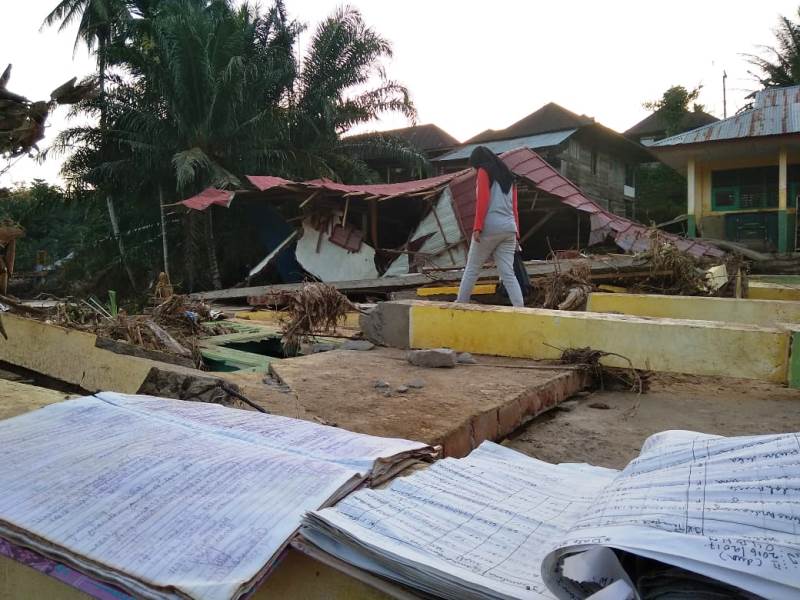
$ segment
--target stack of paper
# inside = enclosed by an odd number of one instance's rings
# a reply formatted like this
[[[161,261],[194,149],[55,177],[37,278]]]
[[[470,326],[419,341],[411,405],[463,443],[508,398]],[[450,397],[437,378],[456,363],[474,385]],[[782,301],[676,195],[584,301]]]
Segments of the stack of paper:
[[[420,443],[367,436],[306,422],[208,404],[109,394],[59,403],[0,423],[0,536],[118,587],[137,597],[230,599],[245,595],[263,578],[296,529],[304,512],[331,504],[373,476],[376,464],[382,471],[413,457],[431,456],[432,449]]]
[[[446,598],[586,598],[596,591],[599,598],[634,598],[639,585],[621,565],[616,552],[620,550],[680,568],[766,598],[797,598],[800,594],[800,438],[795,434],[726,438],[687,432],[667,432],[648,439],[639,457],[621,472],[582,465],[550,465],[488,442],[464,459],[440,461],[419,473],[395,481],[385,490],[362,490],[344,499],[336,507],[309,513],[301,534],[323,550],[357,566],[428,594]]]

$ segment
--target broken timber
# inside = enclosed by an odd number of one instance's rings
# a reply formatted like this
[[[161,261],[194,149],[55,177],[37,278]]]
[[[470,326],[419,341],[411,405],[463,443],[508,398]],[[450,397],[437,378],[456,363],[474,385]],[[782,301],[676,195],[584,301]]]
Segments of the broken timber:
[[[327,282],[342,292],[370,292],[377,293],[418,287],[433,283],[442,282],[459,281],[463,273],[463,269],[448,270],[409,275],[362,280],[331,282]],[[550,261],[533,261],[526,263],[527,271],[530,276],[545,275],[552,273],[559,269],[564,271],[577,264],[589,263],[592,273],[623,273],[627,270],[639,270],[648,263],[634,256],[622,255],[610,255],[602,258],[594,258],[562,260],[557,264]],[[305,283],[234,288],[196,293],[191,295],[192,299],[207,300],[221,300],[241,298],[248,298],[251,305],[267,304],[269,300],[263,297],[273,293],[296,291],[302,289]],[[498,272],[496,268],[483,269],[480,276],[484,278],[498,277]]]

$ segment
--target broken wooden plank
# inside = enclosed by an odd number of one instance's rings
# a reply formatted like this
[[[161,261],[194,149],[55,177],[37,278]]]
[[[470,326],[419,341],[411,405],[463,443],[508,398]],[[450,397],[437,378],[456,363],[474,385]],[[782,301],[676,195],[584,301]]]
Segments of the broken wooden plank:
[[[146,325],[166,348],[172,352],[180,356],[190,356],[192,355],[191,351],[184,347],[165,330],[154,322],[149,320]]]
[[[384,292],[417,287],[442,282],[460,281],[464,268],[457,268],[445,271],[442,270],[372,279],[331,282],[325,282],[342,292]],[[611,255],[613,256],[560,260],[557,267],[552,261],[539,261],[526,263],[526,270],[530,276],[543,275],[555,272],[559,267],[563,271],[574,265],[588,263],[593,273],[615,273],[633,269],[641,269],[648,264],[645,260],[633,256],[623,255]],[[265,296],[281,292],[289,292],[301,290],[307,284],[298,283],[234,288],[195,293],[189,296],[193,299],[208,300],[219,300],[239,298],[247,298],[250,305],[259,305],[269,303]],[[480,278],[499,277],[497,268],[486,268],[481,271]]]
[[[194,361],[189,357],[176,355],[171,353],[155,350],[150,350],[128,342],[98,336],[95,343],[95,347],[104,349],[119,354],[147,359],[191,368],[195,367]]]

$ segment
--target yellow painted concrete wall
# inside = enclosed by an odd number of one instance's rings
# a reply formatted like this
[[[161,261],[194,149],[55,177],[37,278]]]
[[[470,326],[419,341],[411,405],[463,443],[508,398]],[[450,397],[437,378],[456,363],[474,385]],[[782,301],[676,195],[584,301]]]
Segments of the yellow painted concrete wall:
[[[124,393],[136,393],[152,367],[161,364],[145,359],[121,355],[95,347],[96,335],[68,329],[6,313],[0,317],[9,339],[0,338],[0,360],[82,387],[88,391],[109,390]],[[182,370],[179,366],[169,366],[169,370]]]
[[[67,394],[49,389],[8,380],[0,379],[0,420],[15,417],[51,404],[63,401],[72,397]]]
[[[775,326],[781,323],[800,323],[800,302],[725,298],[718,298],[633,294],[619,294],[591,293],[587,303],[586,311],[600,313],[615,313],[645,317],[715,321],[733,323],[745,323],[768,326]]]
[[[776,300],[800,302],[800,285],[796,284],[782,284],[765,282],[751,281],[748,284],[747,295],[749,299],[770,300]]]
[[[417,296],[423,297],[441,295],[457,295],[459,290],[459,286],[439,286],[437,287],[423,287],[417,289]],[[490,295],[496,293],[497,285],[496,283],[477,283],[473,290],[472,295]]]
[[[636,368],[701,375],[738,377],[780,382],[786,382],[789,347],[789,333],[782,330],[743,324],[722,324],[713,322],[664,319],[646,319],[638,317],[532,309],[522,309],[410,301],[410,345],[415,348],[447,347],[480,354],[541,359],[559,358],[560,349],[588,347],[629,357]],[[603,363],[613,366],[628,367],[627,360],[608,356]]]

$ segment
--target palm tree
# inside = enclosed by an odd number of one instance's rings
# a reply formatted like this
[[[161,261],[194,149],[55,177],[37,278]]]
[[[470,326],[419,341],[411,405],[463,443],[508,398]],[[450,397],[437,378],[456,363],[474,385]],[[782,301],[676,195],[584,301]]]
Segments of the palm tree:
[[[75,44],[75,50],[82,40],[90,51],[94,51],[97,58],[100,94],[105,95],[107,73],[106,50],[114,38],[115,33],[129,17],[125,0],[62,0],[44,19],[43,27],[59,25],[59,31],[63,31],[71,25],[75,20],[79,21]],[[122,263],[126,270],[131,285],[135,289],[136,285],[132,270],[126,257],[124,242],[119,229],[119,225],[112,195],[106,194],[107,208],[113,234],[117,242]],[[100,130],[105,131],[105,114],[101,109],[100,116]]]
[[[800,84],[800,24],[782,15],[779,20],[779,24],[775,31],[776,45],[762,47],[768,56],[747,55],[749,62],[759,70],[760,74],[754,74],[763,88],[795,85]],[[800,18],[800,9],[798,9],[798,18]]]
[[[378,119],[382,113],[398,112],[414,121],[416,112],[406,87],[387,78],[382,63],[393,55],[389,42],[365,24],[359,11],[351,7],[343,7],[321,22],[316,30],[294,86],[292,110],[289,133],[290,143],[297,166],[297,175],[303,177],[327,176],[352,180],[367,177],[364,159],[383,157],[399,159],[418,169],[428,168],[425,159],[419,152],[394,140],[380,137],[356,141],[348,140],[342,136],[353,128]],[[363,89],[375,81],[378,85]]]
[[[367,142],[342,139],[342,135],[354,126],[371,121],[385,111],[398,111],[413,119],[415,111],[405,87],[386,78],[379,62],[392,54],[388,42],[366,26],[357,10],[342,9],[318,26],[308,54],[302,62],[294,50],[302,25],[288,18],[281,0],[262,16],[248,4],[235,8],[227,0],[128,0],[129,17],[102,52],[108,64],[124,71],[125,77],[112,77],[110,86],[102,98],[84,103],[83,109],[102,115],[101,127],[73,128],[58,136],[61,149],[79,146],[64,166],[70,176],[136,201],[141,196],[162,197],[161,205],[183,198],[210,186],[233,189],[246,184],[244,174],[265,173],[301,179],[324,176],[340,179],[370,178],[364,159],[389,151],[418,165],[424,158],[393,140]],[[211,227],[193,215],[187,218],[184,240],[185,271],[190,284],[198,251],[206,244],[212,283],[219,284],[212,246],[207,245]],[[380,83],[368,89],[374,77]]]

